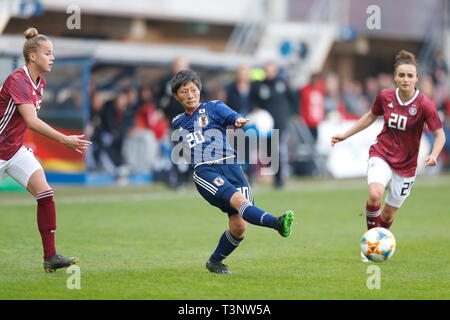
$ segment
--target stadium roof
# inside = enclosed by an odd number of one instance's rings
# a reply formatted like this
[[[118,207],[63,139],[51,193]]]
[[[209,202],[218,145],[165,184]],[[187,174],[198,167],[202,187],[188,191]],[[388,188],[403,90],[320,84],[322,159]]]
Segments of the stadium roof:
[[[255,60],[253,56],[211,51],[208,48],[170,45],[158,45],[115,41],[93,40],[78,39],[70,38],[52,37],[56,59],[81,58],[88,58],[95,62],[104,63],[133,64],[152,64],[169,63],[176,57],[182,55],[187,57],[192,64],[205,66],[229,68],[234,68],[243,63],[250,64],[254,64]],[[22,56],[22,48],[24,40],[23,36],[7,35],[3,35],[0,39],[0,56],[7,56],[18,57]]]
[[[249,10],[263,4],[265,0],[233,0],[221,1],[199,0],[136,0],[129,1],[115,0],[39,0],[46,11],[61,11],[65,12],[70,6],[78,6],[83,13],[127,17],[136,17],[158,19],[211,22],[218,24],[234,24],[248,19],[249,14]]]

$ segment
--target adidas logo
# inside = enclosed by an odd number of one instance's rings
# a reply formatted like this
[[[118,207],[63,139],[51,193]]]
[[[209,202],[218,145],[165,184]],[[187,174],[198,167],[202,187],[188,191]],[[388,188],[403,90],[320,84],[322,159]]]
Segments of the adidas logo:
[[[393,108],[394,107],[392,102],[387,105],[389,108]]]

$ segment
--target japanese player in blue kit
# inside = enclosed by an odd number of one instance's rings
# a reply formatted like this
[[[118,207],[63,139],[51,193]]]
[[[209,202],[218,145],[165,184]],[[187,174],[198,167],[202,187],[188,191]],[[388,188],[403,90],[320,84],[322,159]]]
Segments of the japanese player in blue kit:
[[[240,166],[237,162],[236,152],[228,143],[226,133],[227,126],[241,127],[249,121],[220,101],[211,101],[204,103],[200,103],[200,94],[202,87],[200,78],[193,70],[181,70],[171,80],[172,95],[184,107],[184,112],[175,117],[172,122],[172,127],[175,133],[179,135],[180,142],[190,155],[190,162],[194,169],[193,177],[197,189],[204,199],[229,215],[229,228],[221,235],[218,245],[206,263],[206,268],[212,273],[227,274],[231,273],[222,261],[233,252],[243,239],[248,222],[255,225],[276,229],[282,237],[288,237],[292,232],[292,224],[294,220],[294,213],[290,210],[280,217],[276,217],[255,206],[253,200],[250,186],[247,181]]]

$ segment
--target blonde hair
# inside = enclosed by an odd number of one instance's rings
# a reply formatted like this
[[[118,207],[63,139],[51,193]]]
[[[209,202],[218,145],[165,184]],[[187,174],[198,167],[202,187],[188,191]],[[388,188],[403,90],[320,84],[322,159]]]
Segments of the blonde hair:
[[[398,66],[404,64],[411,64],[415,66],[418,74],[419,69],[418,62],[417,64],[416,58],[414,54],[410,52],[405,50],[401,50],[396,56],[395,59],[394,72],[396,71]]]
[[[39,34],[37,29],[32,27],[27,29],[24,33],[25,38],[27,39],[24,44],[23,49],[23,55],[27,64],[29,61],[29,55],[31,52],[35,52],[36,50],[39,46],[39,42],[44,41],[49,41],[48,37],[42,34]]]

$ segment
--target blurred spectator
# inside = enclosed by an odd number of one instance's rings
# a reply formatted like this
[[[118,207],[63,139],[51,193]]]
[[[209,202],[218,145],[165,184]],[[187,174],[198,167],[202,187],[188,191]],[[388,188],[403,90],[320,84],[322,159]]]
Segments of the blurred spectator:
[[[167,133],[168,123],[161,111],[155,109],[155,105],[150,87],[144,87],[140,89],[139,97],[140,105],[135,115],[135,125],[128,133],[125,139],[123,149],[123,153],[126,162],[131,173],[144,174],[148,174],[152,173],[159,150],[158,135],[161,137]]]
[[[90,118],[85,130],[85,134],[86,138],[92,142],[92,147],[88,149],[87,164],[88,170],[101,171],[105,168],[101,160],[102,153],[106,153],[106,146],[102,138],[103,134],[105,130],[102,119],[103,110],[104,104],[104,100],[103,95],[101,91],[92,91],[91,102]]]
[[[286,143],[287,135],[286,135],[290,109],[294,103],[294,99],[287,82],[279,76],[279,69],[277,63],[270,61],[264,64],[265,79],[254,83],[251,92],[251,100],[253,105],[259,107],[268,111],[274,120],[274,129],[279,129],[279,145],[277,150],[271,150],[271,157],[275,153],[279,153],[279,169],[275,174],[275,188],[281,188],[284,184],[284,179],[286,174],[287,158],[287,147]],[[271,146],[271,138],[269,138],[268,145]]]
[[[235,77],[234,81],[227,85],[225,89],[225,97],[224,102],[231,108],[237,112],[245,116],[253,109],[250,94],[252,83],[250,79],[250,68],[246,65],[241,65],[235,72]],[[243,170],[246,175],[251,185],[253,183],[255,168],[257,160],[257,154],[258,150],[250,150],[250,145],[248,137],[246,137],[245,146],[245,155],[238,155],[241,160],[245,160],[245,164],[242,165]],[[235,138],[234,145],[237,146],[237,138]],[[243,156],[244,159],[240,158]]]
[[[165,138],[168,132],[169,123],[162,112],[156,108],[156,104],[153,98],[153,93],[150,87],[141,87],[140,95],[141,99],[141,105],[139,108],[135,118],[135,128],[151,129],[154,133],[157,140],[160,141]]]
[[[344,102],[345,106],[346,115],[345,116],[346,119],[359,119],[363,115],[369,111],[369,102],[363,94],[362,86],[360,82],[353,80],[344,80],[342,86],[342,98]]]
[[[445,101],[443,105],[445,107],[443,108],[444,114],[444,130],[446,137],[446,143],[444,148],[446,157],[444,164],[446,164],[446,168],[450,170],[450,95]]]
[[[137,112],[137,109],[142,105],[140,96],[139,95],[137,88],[133,86],[130,87],[124,90],[127,95],[128,101],[128,107],[133,109],[134,112]]]
[[[173,98],[171,88],[171,78],[178,72],[190,68],[188,59],[180,55],[174,59],[171,65],[171,68],[169,73],[160,80],[155,97],[158,109],[162,111],[166,117],[167,121],[171,122],[173,118],[184,111],[181,105]],[[180,164],[178,165],[172,164],[172,168],[167,176],[169,186],[173,188],[178,188],[188,183],[190,179],[190,167],[186,164]]]
[[[395,86],[394,80],[392,75],[387,73],[381,73],[377,75],[380,91],[385,89],[394,88]]]
[[[364,84],[365,86],[364,91],[364,95],[365,95],[370,107],[374,104],[377,95],[379,94],[380,90],[379,84],[377,78],[373,77],[369,77],[365,79]]]
[[[435,103],[436,103],[435,98],[434,85],[432,77],[428,75],[424,75],[426,76],[421,77],[419,84],[419,88],[422,93]]]
[[[444,165],[449,165],[450,145],[450,125],[449,121],[450,109],[450,102],[443,102],[442,108],[444,110],[439,110],[439,114],[441,118],[443,125],[443,129],[446,137],[446,141],[441,157],[442,161]],[[420,84],[419,88],[429,99],[433,101],[437,108],[439,107],[436,100],[435,89],[436,89],[434,80],[433,82],[433,77],[429,75],[424,75],[420,80]],[[434,135],[429,130],[425,124],[424,132],[430,143],[433,144],[435,139]]]
[[[184,56],[179,56],[174,59],[171,65],[170,72],[161,79],[159,83],[156,91],[155,98],[157,103],[157,107],[162,110],[168,120],[170,121],[177,115],[183,112],[183,109],[179,102],[174,99],[172,95],[170,82],[173,76],[178,72],[182,70],[190,68],[188,60]]]
[[[448,71],[448,67],[443,51],[441,50],[437,50],[434,55],[431,66],[431,73],[433,82],[435,85],[439,85],[444,82],[449,70]]]
[[[251,111],[252,107],[250,97],[250,92],[252,84],[250,80],[250,68],[246,65],[242,65],[235,71],[235,79],[233,82],[226,86],[225,95],[226,93],[225,103],[231,108],[244,116]]]
[[[345,111],[345,106],[343,101],[341,97],[339,82],[337,75],[333,73],[328,73],[325,77],[325,92],[324,101],[326,116],[329,119],[341,119]]]
[[[122,90],[114,100],[108,102],[105,106],[103,122],[105,129],[109,136],[108,154],[116,168],[116,172],[119,183],[124,183],[126,180],[129,173],[129,170],[127,166],[122,152],[124,140],[128,133],[134,127],[134,113],[135,111],[129,101],[127,90]]]
[[[324,120],[325,116],[325,105],[323,85],[323,80],[320,74],[312,74],[309,84],[302,88],[300,92],[299,115],[304,121],[309,129],[314,140],[316,142],[318,135],[318,127],[320,123]]]

